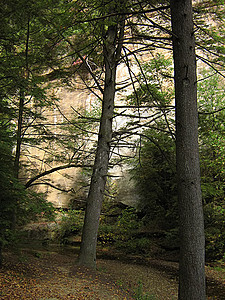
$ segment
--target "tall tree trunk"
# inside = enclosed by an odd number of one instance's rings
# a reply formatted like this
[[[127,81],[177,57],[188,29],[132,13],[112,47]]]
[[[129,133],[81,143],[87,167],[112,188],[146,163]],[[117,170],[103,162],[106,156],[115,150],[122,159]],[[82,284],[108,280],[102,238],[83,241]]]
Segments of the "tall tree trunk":
[[[14,164],[14,174],[15,178],[19,179],[20,161],[21,152],[22,138],[22,126],[23,122],[24,104],[24,92],[22,88],[21,88],[20,92],[19,105],[19,110],[17,126],[16,143],[16,150]],[[15,231],[16,227],[17,217],[17,199],[14,199],[12,212],[11,225],[11,230],[14,231]]]
[[[192,0],[171,0],[171,15],[173,35],[173,47],[175,78],[176,121],[176,155],[177,165],[178,187],[179,214],[180,220],[180,249],[179,284],[179,300],[206,300],[205,281],[205,257],[204,248],[205,244],[203,211],[200,182],[200,167],[199,158],[198,135],[197,93],[196,59],[195,52],[195,45],[192,12]]]
[[[87,205],[85,215],[84,225],[82,235],[82,239],[79,257],[78,260],[78,264],[92,268],[96,268],[96,252],[97,238],[101,209],[105,187],[109,162],[110,148],[112,137],[112,123],[114,111],[114,104],[116,80],[116,70],[121,51],[121,43],[116,48],[116,43],[118,43],[117,37],[118,29],[118,25],[109,26],[106,36],[107,37],[104,43],[104,48],[103,50],[105,62],[105,80],[102,107],[102,112],[98,137],[98,141],[90,188],[87,200]],[[124,23],[120,29],[120,43],[122,39],[124,28]]]

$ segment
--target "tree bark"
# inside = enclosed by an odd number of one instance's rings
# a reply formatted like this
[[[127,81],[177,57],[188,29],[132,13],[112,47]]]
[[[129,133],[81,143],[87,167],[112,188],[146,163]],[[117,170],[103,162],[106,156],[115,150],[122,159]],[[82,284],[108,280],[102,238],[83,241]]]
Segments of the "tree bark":
[[[21,89],[20,91],[19,106],[18,121],[17,126],[16,145],[16,149],[14,165],[14,174],[17,179],[19,178],[20,160],[21,151],[22,139],[22,128],[23,122],[24,104],[24,92],[22,88]]]
[[[24,105],[24,99],[25,101],[24,92],[22,88],[20,90],[19,106],[18,119],[17,125],[16,142],[16,148],[14,164],[14,175],[16,179],[19,179],[20,161],[21,152],[22,140],[22,127],[23,123]],[[16,227],[17,219],[17,199],[13,199],[11,200],[12,204],[12,207],[11,228],[12,231],[15,231]]]
[[[121,43],[116,48],[116,43],[118,43],[117,37],[118,29],[118,25],[113,25],[108,27],[103,51],[105,62],[105,79],[103,96],[102,109],[96,154],[88,197],[83,230],[82,235],[82,239],[79,257],[78,260],[78,264],[91,268],[96,268],[96,255],[97,237],[102,203],[109,163],[110,147],[112,136],[112,123],[114,111],[114,103],[116,84],[116,70],[121,51]],[[120,43],[122,39],[124,28],[124,24],[120,24]]]
[[[175,88],[176,114],[176,153],[178,184],[178,194],[180,225],[180,252],[179,275],[179,300],[206,300],[205,281],[205,257],[204,248],[205,244],[204,229],[204,223],[200,179],[199,147],[198,146],[198,124],[197,101],[197,87],[196,64],[195,47],[194,32],[192,14],[192,0],[171,0],[171,16],[173,35],[173,45]]]

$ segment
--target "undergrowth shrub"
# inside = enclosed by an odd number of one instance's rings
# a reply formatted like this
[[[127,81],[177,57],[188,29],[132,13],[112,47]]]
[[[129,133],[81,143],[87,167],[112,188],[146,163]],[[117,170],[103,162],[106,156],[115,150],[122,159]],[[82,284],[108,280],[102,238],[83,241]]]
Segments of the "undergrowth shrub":
[[[207,205],[206,205],[204,210],[205,216],[205,224],[206,246],[206,258],[209,260],[215,260],[224,259],[225,255],[225,209],[224,207],[220,205],[216,205],[215,203],[211,203]]]
[[[106,245],[112,245],[116,248],[122,250],[126,253],[140,253],[144,254],[148,252],[148,249],[150,245],[150,240],[145,237],[137,237],[137,233],[142,226],[142,221],[138,217],[135,208],[128,207],[130,208],[123,209],[121,213],[116,219],[114,223],[108,224],[106,217],[102,218],[100,225],[99,234],[98,239],[101,245],[105,246]]]
[[[79,210],[70,210],[66,212],[61,212],[61,220],[59,223],[56,235],[56,239],[60,241],[60,243],[65,244],[68,242],[68,238],[71,236],[79,235],[80,234],[82,230],[84,214],[83,211]]]
[[[147,238],[139,238],[131,237],[130,239],[122,240],[124,241],[117,240],[115,244],[115,247],[124,251],[125,253],[130,254],[147,254],[151,243],[149,239]]]

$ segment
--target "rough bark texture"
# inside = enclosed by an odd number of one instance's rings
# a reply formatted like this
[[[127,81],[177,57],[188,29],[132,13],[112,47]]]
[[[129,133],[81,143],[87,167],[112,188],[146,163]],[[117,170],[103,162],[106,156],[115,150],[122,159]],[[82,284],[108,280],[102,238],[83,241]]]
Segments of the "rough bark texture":
[[[171,0],[171,14],[173,35],[173,51],[174,57],[175,79],[176,120],[176,145],[179,207],[180,219],[180,256],[179,279],[179,300],[206,300],[205,287],[205,259],[204,246],[205,242],[204,233],[204,224],[200,180],[199,152],[198,147],[198,125],[197,102],[197,87],[196,68],[195,45],[192,15],[192,0]]]
[[[91,181],[90,189],[88,197],[84,223],[80,253],[79,255],[78,264],[92,268],[96,268],[96,254],[97,236],[102,203],[103,199],[108,168],[110,151],[110,145],[112,137],[112,124],[114,109],[115,88],[116,82],[116,69],[121,50],[119,45],[116,49],[118,26],[114,25],[109,27],[105,41],[104,46],[105,70],[105,82],[103,95],[102,112],[99,131],[97,148]],[[123,32],[123,27],[119,30]]]

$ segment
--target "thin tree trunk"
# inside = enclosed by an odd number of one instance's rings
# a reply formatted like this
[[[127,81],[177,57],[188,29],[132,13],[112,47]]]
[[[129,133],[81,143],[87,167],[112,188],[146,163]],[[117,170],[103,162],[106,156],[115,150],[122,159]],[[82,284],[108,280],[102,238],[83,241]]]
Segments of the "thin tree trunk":
[[[171,0],[171,15],[173,35],[173,47],[175,78],[176,121],[176,155],[177,165],[178,187],[179,214],[180,220],[180,254],[179,277],[179,300],[206,300],[205,281],[205,255],[204,248],[205,244],[204,229],[204,223],[200,179],[200,171],[198,137],[197,91],[196,63],[195,50],[195,45],[192,12],[192,0]]]
[[[2,267],[3,259],[2,250],[3,252],[3,243],[0,239],[0,269]],[[1,234],[0,236],[1,238]]]
[[[118,28],[117,24],[109,27],[104,45],[104,50],[103,50],[105,62],[105,80],[103,96],[102,110],[96,155],[94,164],[89,193],[87,200],[87,204],[84,223],[80,252],[78,260],[78,264],[92,268],[96,268],[96,254],[97,238],[101,209],[105,187],[109,163],[110,147],[112,136],[112,123],[114,111],[114,104],[116,80],[116,70],[121,51],[121,44],[116,48]],[[120,39],[123,36],[124,24],[120,30]]]
[[[24,102],[24,92],[21,88],[20,94],[19,105],[19,113],[17,126],[16,145],[16,150],[14,164],[14,174],[15,178],[19,179],[20,161],[21,152],[22,138],[22,126],[23,122]],[[17,217],[17,199],[11,200],[14,201],[13,205],[11,223],[11,230],[14,231],[15,231],[16,227]]]
[[[19,178],[20,160],[21,153],[22,137],[22,129],[23,121],[24,107],[25,95],[24,88],[24,84],[23,80],[29,78],[29,67],[28,60],[29,48],[30,28],[30,20],[28,15],[27,26],[26,45],[25,58],[26,66],[25,64],[24,78],[22,79],[20,91],[19,102],[19,112],[18,117],[17,132],[16,147],[16,151],[14,165],[14,174],[17,179]]]
[[[17,179],[19,178],[20,160],[21,151],[22,139],[22,128],[23,120],[24,102],[24,93],[22,89],[21,89],[20,93],[19,106],[19,111],[17,128],[16,147],[15,159],[14,164],[14,174]]]

